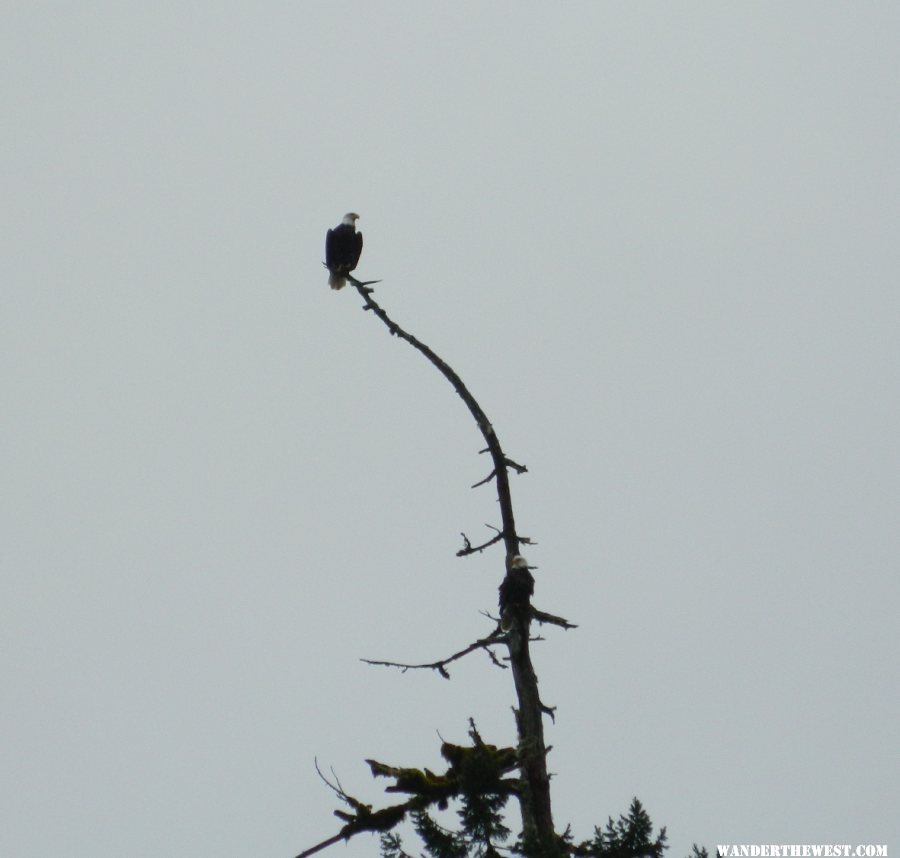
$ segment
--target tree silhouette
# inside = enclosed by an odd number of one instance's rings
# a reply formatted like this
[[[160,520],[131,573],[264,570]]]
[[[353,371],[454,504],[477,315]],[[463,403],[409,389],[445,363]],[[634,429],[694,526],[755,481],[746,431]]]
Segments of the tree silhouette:
[[[430,348],[398,325],[373,298],[372,282],[346,276],[364,300],[363,309],[376,315],[391,333],[414,347],[448,380],[471,413],[486,445],[492,464],[491,472],[473,487],[495,483],[500,509],[500,526],[491,539],[474,546],[465,534],[458,557],[479,553],[501,543],[505,549],[504,574],[499,587],[499,615],[494,631],[443,659],[430,663],[412,664],[367,660],[370,664],[408,669],[433,669],[449,680],[448,665],[476,650],[486,650],[496,665],[510,668],[518,701],[515,711],[517,747],[501,749],[484,741],[470,719],[470,745],[460,746],[444,742],[440,749],[448,769],[439,774],[426,769],[402,768],[367,759],[373,776],[392,779],[385,792],[407,795],[404,801],[375,810],[347,793],[338,781],[320,775],[348,809],[334,812],[345,823],[337,834],[299,854],[303,858],[362,832],[380,833],[383,858],[410,858],[395,828],[406,819],[411,822],[427,855],[437,858],[463,858],[499,855],[498,848],[533,858],[554,858],[571,855],[610,858],[660,858],[667,847],[664,827],[654,840],[652,822],[635,797],[628,814],[614,823],[611,817],[604,831],[596,827],[594,839],[576,844],[569,829],[558,835],[554,825],[542,719],[555,713],[541,701],[530,651],[532,622],[569,629],[577,627],[564,618],[539,610],[533,605],[534,579],[520,550],[532,540],[517,533],[508,472],[525,473],[528,469],[507,456],[486,413],[456,372]],[[519,803],[522,826],[516,841],[506,846],[511,832],[504,822],[504,810],[511,797]],[[438,822],[434,812],[446,810],[453,801],[460,827],[451,830]],[[706,852],[695,847],[693,858],[707,858]],[[502,662],[496,651],[506,652]]]

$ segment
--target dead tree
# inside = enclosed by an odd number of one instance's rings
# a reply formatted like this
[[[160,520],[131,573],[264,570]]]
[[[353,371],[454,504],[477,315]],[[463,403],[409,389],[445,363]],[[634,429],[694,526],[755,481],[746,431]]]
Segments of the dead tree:
[[[505,667],[494,652],[506,650],[518,701],[516,712],[517,748],[497,749],[482,742],[472,723],[473,747],[464,749],[467,754],[481,752],[482,767],[496,766],[495,789],[518,800],[522,815],[522,845],[529,854],[549,857],[571,853],[554,828],[543,725],[544,715],[553,716],[553,710],[542,702],[530,653],[532,622],[548,623],[568,629],[575,627],[565,619],[537,610],[531,603],[535,581],[521,553],[522,544],[532,544],[530,539],[517,533],[509,480],[510,469],[520,474],[528,471],[506,455],[490,419],[456,372],[429,347],[395,323],[373,297],[372,283],[379,281],[360,281],[348,275],[364,302],[363,309],[378,317],[391,333],[415,348],[449,381],[470,412],[484,440],[491,462],[491,472],[475,486],[495,483],[500,509],[500,526],[491,539],[474,546],[464,533],[460,557],[481,552],[501,543],[505,550],[503,578],[499,588],[500,617],[494,631],[446,658],[425,665],[366,660],[370,663],[403,669],[430,668],[449,679],[448,664],[478,649],[487,651],[498,666]],[[369,761],[374,775],[390,777],[396,781],[387,791],[404,793],[410,796],[405,802],[376,811],[346,793],[340,785],[326,781],[352,812],[335,812],[346,823],[339,833],[297,856],[303,858],[331,844],[364,831],[387,832],[410,814],[433,805],[441,806],[465,788],[465,768],[458,765],[462,748],[454,759],[446,742],[441,751],[450,764],[446,773],[437,775],[427,770],[405,769]],[[518,770],[519,778],[504,777],[510,770]]]

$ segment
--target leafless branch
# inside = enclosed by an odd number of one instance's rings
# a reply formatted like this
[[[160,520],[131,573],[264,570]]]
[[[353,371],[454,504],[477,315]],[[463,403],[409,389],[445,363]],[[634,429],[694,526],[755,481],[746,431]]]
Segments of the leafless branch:
[[[316,759],[315,767],[319,776],[326,784],[346,804],[354,810],[353,814],[336,809],[333,814],[346,823],[338,833],[328,838],[300,853],[296,858],[306,858],[341,840],[348,840],[353,836],[364,831],[376,832],[388,830],[396,825],[414,805],[412,801],[379,810],[373,811],[372,806],[364,803],[345,792],[332,768],[333,784],[322,772]]]
[[[561,617],[544,612],[537,609],[532,606],[531,613],[532,619],[542,624],[550,624],[558,626],[567,630],[578,628],[578,626]]]
[[[331,837],[300,853],[296,858],[306,858],[338,842],[343,839],[350,839],[342,833],[339,833]]]
[[[466,656],[470,653],[480,649],[487,651],[496,665],[507,670],[507,666],[501,663],[496,659],[491,651],[491,647],[504,644],[506,640],[505,636],[498,628],[490,635],[476,641],[465,648],[444,659],[429,663],[415,664],[406,664],[387,661],[367,659],[360,659],[366,663],[372,665],[398,668],[403,672],[413,669],[431,669],[437,671],[444,679],[450,679],[450,675],[446,668],[447,665]]]
[[[471,488],[476,488],[486,484],[494,478],[496,474],[496,469],[493,469],[487,476],[481,480],[472,485]]]
[[[515,470],[518,474],[527,473],[528,469],[527,466],[521,465],[515,462],[507,457],[505,457],[505,462],[507,466]]]
[[[489,540],[477,546],[473,546],[464,532],[461,535],[464,541],[464,547],[457,552],[455,556],[460,557],[475,553],[480,552],[500,541],[503,537],[502,532],[491,525],[487,524],[484,526],[496,531],[496,535]],[[524,541],[521,537],[520,540]]]

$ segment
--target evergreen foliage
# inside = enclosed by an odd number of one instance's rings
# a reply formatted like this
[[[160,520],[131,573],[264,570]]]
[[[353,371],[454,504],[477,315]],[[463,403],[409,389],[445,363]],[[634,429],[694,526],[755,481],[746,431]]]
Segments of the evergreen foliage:
[[[627,817],[622,815],[616,823],[610,817],[604,830],[596,826],[593,840],[584,842],[573,849],[573,854],[595,858],[661,858],[667,847],[667,839],[665,826],[661,829],[657,837],[653,840],[653,823],[638,798],[633,798]]]
[[[412,815],[413,826],[422,843],[427,858],[494,858],[502,853],[533,858],[540,858],[540,854],[521,842],[509,847],[503,846],[510,832],[503,823],[502,812],[507,797],[493,793],[488,789],[485,793],[472,792],[461,798],[458,814],[462,824],[460,830],[452,831],[442,826],[423,810]],[[591,858],[663,858],[668,846],[665,826],[654,837],[652,820],[639,800],[634,798],[627,813],[615,821],[610,817],[604,829],[596,826],[593,839],[575,845],[568,829],[561,839],[560,854]],[[394,833],[384,833],[381,838],[381,858],[415,858],[403,849],[402,837]],[[694,844],[689,858],[709,858],[707,850]]]

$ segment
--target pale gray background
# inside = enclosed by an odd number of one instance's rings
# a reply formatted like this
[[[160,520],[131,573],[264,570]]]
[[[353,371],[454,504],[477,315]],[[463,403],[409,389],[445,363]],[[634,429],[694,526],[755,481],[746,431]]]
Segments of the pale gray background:
[[[333,797],[314,775],[314,755],[361,798],[385,801],[362,759],[439,767],[438,736],[463,742],[469,714],[491,742],[513,741],[511,680],[478,655],[455,668],[452,680],[366,668],[359,656],[431,660],[491,629],[478,610],[495,608],[501,554],[456,560],[460,529],[479,539],[497,519],[492,489],[468,490],[487,470],[476,428],[449,386],[414,352],[389,336],[351,291],[331,293],[322,267],[324,230],[355,209],[367,242],[359,275],[386,279],[376,294],[396,317],[456,366],[489,412],[510,455],[531,468],[513,484],[520,531],[536,539],[537,605],[581,624],[577,632],[550,631],[534,652],[544,698],[559,711],[549,730],[556,820],[584,837],[638,794],[657,825],[668,824],[674,858],[698,842],[898,842],[897,572],[900,549],[899,138],[900,4],[885,3],[4,3],[3,9],[2,431],[0,856],[287,858],[337,830]],[[378,845],[366,836],[334,854],[372,856]]]

